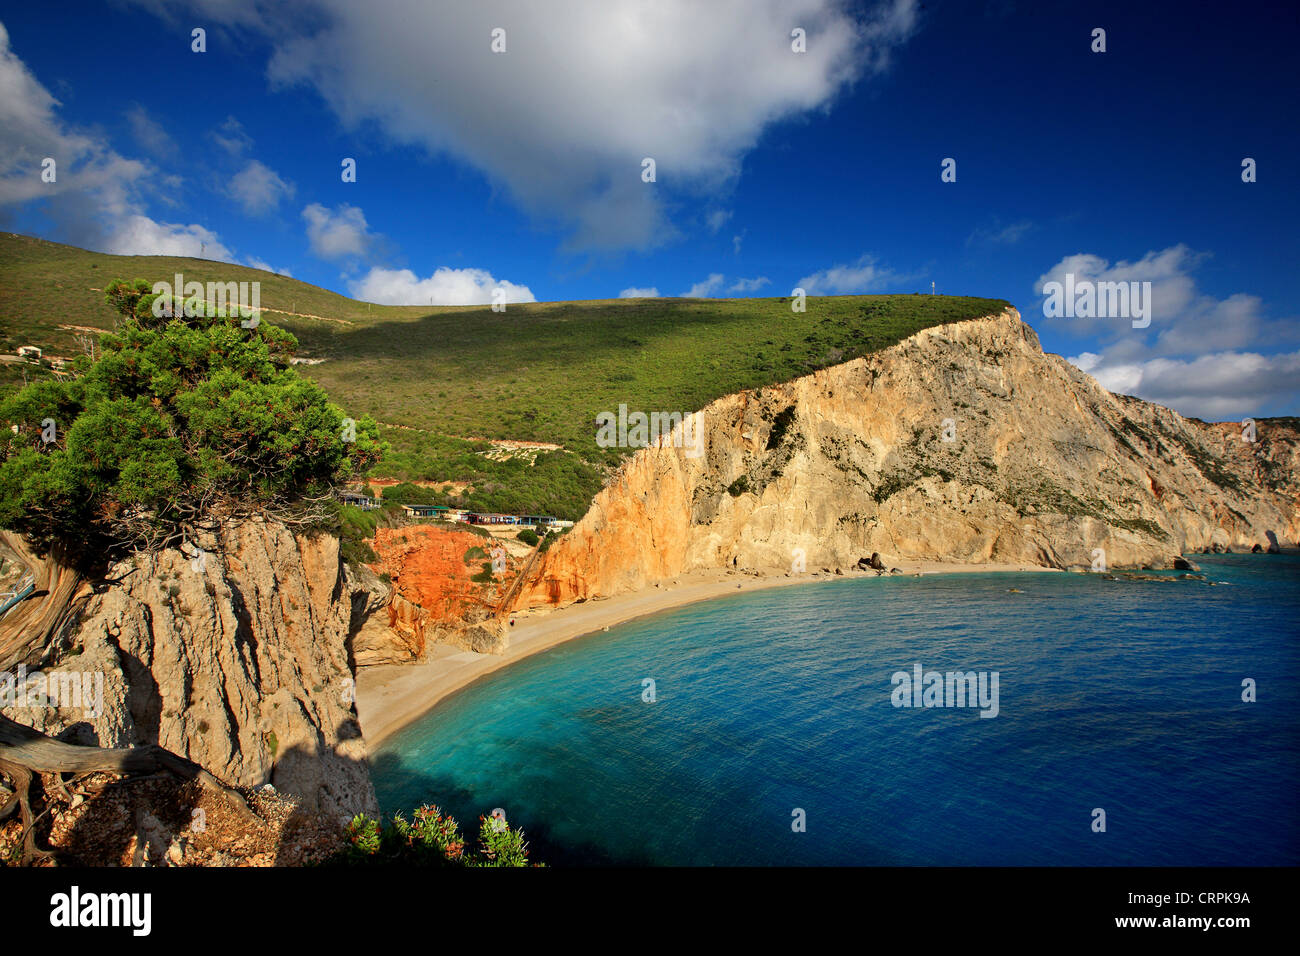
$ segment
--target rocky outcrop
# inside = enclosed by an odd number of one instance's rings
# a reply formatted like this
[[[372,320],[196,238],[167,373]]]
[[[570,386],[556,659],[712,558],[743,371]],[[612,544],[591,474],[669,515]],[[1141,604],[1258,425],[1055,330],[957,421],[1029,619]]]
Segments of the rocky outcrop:
[[[394,586],[387,610],[387,637],[377,646],[357,655],[357,664],[398,663],[419,658],[429,644],[443,643],[480,653],[502,653],[506,645],[505,624],[496,613],[496,605],[514,579],[521,544],[493,538],[485,538],[468,531],[431,525],[378,529],[372,545],[379,558],[373,568],[389,576]],[[494,573],[490,553],[500,547],[504,563],[499,573]]]
[[[399,598],[395,595],[390,582],[382,578],[364,564],[349,568],[349,573],[354,576],[360,586],[353,598],[349,648],[351,662],[354,668],[389,663],[404,663],[417,659],[423,649],[423,641],[414,639],[409,633],[396,630],[390,626],[390,608]]]
[[[340,562],[337,538],[297,536],[282,524],[249,521],[225,527],[218,538],[199,539],[200,551],[167,550],[121,562],[105,575],[113,583],[86,603],[72,634],[73,652],[44,674],[82,675],[103,683],[100,706],[15,706],[4,709],[10,718],[51,734],[67,732],[81,742],[116,748],[152,742],[194,761],[231,786],[252,787],[268,783],[296,799],[302,810],[338,819],[378,810],[354,705],[354,681],[347,648],[354,627],[373,599]]]
[[[900,559],[1024,563],[1057,568],[1094,567],[1099,555],[1112,567],[1171,567],[1176,555],[1216,545],[1244,550],[1275,537],[1294,543],[1300,530],[1300,439],[1292,421],[1261,420],[1255,442],[1244,441],[1241,425],[1201,423],[1161,407],[1108,392],[1061,357],[1043,353],[1035,334],[1012,309],[1004,314],[926,329],[888,349],[781,385],[725,396],[697,413],[706,451],[667,446],[638,451],[623,464],[581,521],[546,553],[514,604],[519,607],[565,603],[630,590],[697,568],[849,567],[876,551],[890,564]]]

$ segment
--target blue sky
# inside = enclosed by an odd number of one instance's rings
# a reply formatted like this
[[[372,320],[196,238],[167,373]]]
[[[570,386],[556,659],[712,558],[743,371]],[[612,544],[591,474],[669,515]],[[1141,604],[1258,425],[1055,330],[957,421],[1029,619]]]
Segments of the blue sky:
[[[1300,253],[1295,9],[1242,2],[1208,15],[1173,4],[835,2],[820,0],[625,3],[511,2],[127,0],[67,7],[55,24],[45,6],[7,4],[0,16],[0,228],[123,254],[194,254],[270,268],[356,297],[392,303],[481,303],[499,286],[511,301],[611,298],[626,292],[727,296],[929,291],[1009,298],[1044,341],[1108,386],[1214,420],[1300,412],[1300,329],[1293,293]],[[1068,272],[1080,280],[1152,283],[1151,325],[1138,329],[1126,318],[1046,318],[1041,287]],[[57,159],[57,182],[40,181],[42,158]],[[357,159],[357,182],[341,181],[342,158]],[[491,29],[505,28],[505,53],[491,52]],[[192,29],[206,29],[206,53],[192,52]],[[793,27],[806,30],[806,53],[791,50]],[[656,159],[656,182],[642,181],[642,158]],[[956,160],[956,182],[941,182],[943,159]],[[1256,160],[1256,182],[1242,182],[1243,158]],[[1092,52],[1094,28],[1105,29],[1106,52]]]

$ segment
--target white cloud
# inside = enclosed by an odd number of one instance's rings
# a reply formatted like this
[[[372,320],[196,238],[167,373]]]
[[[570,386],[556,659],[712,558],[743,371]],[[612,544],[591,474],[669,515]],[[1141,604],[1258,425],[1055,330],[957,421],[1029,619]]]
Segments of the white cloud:
[[[1099,354],[1086,351],[1077,356],[1071,357],[1067,360],[1086,373],[1090,372],[1100,364],[1102,358]]]
[[[493,289],[502,288],[506,303],[534,302],[536,298],[527,286],[496,279],[486,270],[473,268],[453,269],[441,267],[428,278],[420,279],[409,269],[396,270],[374,267],[361,279],[349,283],[349,290],[353,297],[378,304],[401,305],[476,305],[493,303]]]
[[[360,208],[342,204],[331,211],[319,203],[313,203],[303,209],[302,216],[306,223],[306,232],[313,253],[322,259],[335,260],[351,257],[364,257],[370,250],[376,237],[369,232],[363,212]]]
[[[1136,261],[1110,261],[1098,255],[1081,253],[1065,257],[1040,277],[1034,291],[1040,295],[1044,284],[1073,274],[1075,282],[1150,282],[1150,327],[1134,330],[1130,318],[1042,319],[1057,333],[1074,337],[1090,337],[1100,344],[1069,359],[1110,391],[1134,395],[1200,418],[1232,419],[1268,413],[1267,408],[1295,407],[1299,352],[1265,353],[1269,346],[1280,347],[1297,342],[1296,323],[1266,318],[1260,298],[1242,292],[1220,299],[1200,291],[1192,272],[1209,257],[1182,244],[1149,252]]]
[[[655,287],[631,287],[623,290],[619,293],[619,298],[656,298],[660,297],[659,290]]]
[[[796,287],[803,288],[807,295],[856,294],[871,291],[906,278],[886,268],[879,267],[874,257],[864,254],[853,264],[839,264],[804,277],[796,283]]]
[[[891,50],[912,35],[917,17],[917,0],[892,0],[864,13],[837,0],[658,0],[652,4],[498,0],[447,4],[407,1],[362,5],[349,0],[312,0],[290,7],[272,3],[259,7],[260,24],[238,5],[202,0],[149,0],[153,10],[186,11],[260,30],[274,50],[267,71],[273,84],[305,84],[317,90],[348,131],[373,124],[392,140],[451,155],[479,169],[533,215],[567,229],[571,248],[650,248],[674,234],[663,203],[671,194],[716,195],[736,181],[745,155],[772,124],[827,108],[850,83],[886,69]],[[795,24],[807,30],[807,53],[792,53],[789,34]],[[507,29],[507,53],[490,53],[490,30]],[[648,155],[657,161],[657,183],[641,182],[641,160]]]
[[[286,268],[282,268],[278,269],[271,266],[266,261],[259,258],[250,256],[244,261],[247,265],[253,268],[269,272],[288,277],[292,277],[291,271]]]
[[[214,232],[198,224],[160,222],[142,213],[138,191],[151,178],[166,182],[149,163],[122,156],[87,133],[70,128],[56,114],[59,103],[9,47],[9,34],[0,23],[0,204],[40,200],[64,237],[75,244],[115,254],[201,256],[222,261],[232,261],[232,254]],[[127,115],[138,137],[155,139],[159,129],[142,111],[132,110]],[[56,182],[42,183],[40,172],[45,157],[56,160]]]
[[[237,157],[249,150],[253,144],[252,138],[246,131],[238,119],[229,115],[223,123],[209,134],[219,146],[232,156]]]
[[[732,217],[733,213],[729,210],[718,209],[709,213],[706,218],[706,224],[710,232],[716,234]]]
[[[738,234],[733,236],[733,249],[735,254],[739,256],[743,240],[748,230],[743,230]]]
[[[129,186],[150,171],[146,163],[124,158],[90,135],[67,127],[55,114],[59,103],[9,47],[9,34],[0,23],[0,203],[19,203],[38,198],[51,200],[80,193],[72,202],[85,206],[85,193],[94,192],[98,198],[96,206],[105,204],[124,205]],[[43,161],[47,158],[55,160],[55,183],[42,182]]]
[[[977,228],[966,238],[967,245],[1014,245],[1033,229],[1033,223],[1027,219],[1004,226],[995,221],[994,226]]]
[[[726,277],[720,273],[712,273],[705,279],[696,283],[688,290],[682,293],[680,297],[699,298],[709,297],[715,292],[722,288]]]
[[[173,154],[178,150],[176,144],[164,127],[152,119],[141,104],[135,104],[126,114],[133,136],[143,149],[158,156],[167,156]]]
[[[292,196],[295,190],[293,186],[260,161],[252,160],[232,178],[229,187],[229,194],[240,203],[248,215],[265,215],[276,210],[281,200]]]
[[[110,235],[103,251],[119,255],[157,255],[198,257],[227,262],[234,262],[232,252],[222,244],[215,233],[197,224],[159,223],[147,216],[136,214],[127,217]]]
[[[1076,287],[1081,282],[1151,282],[1151,325],[1138,336],[1127,318],[1084,318],[1052,319],[1054,331],[1068,335],[1088,335],[1121,336],[1136,342],[1148,342],[1154,336],[1176,333],[1181,324],[1185,329],[1189,323],[1204,325],[1207,318],[1220,328],[1206,328],[1213,341],[1202,342],[1203,347],[1232,347],[1247,340],[1252,332],[1241,326],[1235,332],[1209,315],[1221,304],[1198,293],[1192,272],[1206,257],[1181,244],[1158,251],[1150,251],[1137,261],[1118,261],[1113,264],[1100,256],[1082,253],[1066,256],[1039,277],[1033,291],[1040,297],[1047,282],[1064,282],[1067,274],[1073,274]],[[1251,321],[1247,316],[1239,314],[1236,318]],[[1229,338],[1222,337],[1221,332],[1229,332]]]
[[[1155,358],[1140,362],[1101,364],[1100,357],[1090,352],[1068,360],[1091,375],[1108,391],[1137,396],[1177,410],[1182,414],[1209,420],[1240,420],[1245,417],[1260,415],[1263,408],[1295,405],[1296,385],[1300,378],[1300,352],[1266,355],[1250,352],[1217,352],[1190,359]]]
[[[756,277],[754,278],[740,278],[735,281],[728,291],[735,292],[743,294],[756,291],[766,285],[770,284],[770,280],[766,277]]]

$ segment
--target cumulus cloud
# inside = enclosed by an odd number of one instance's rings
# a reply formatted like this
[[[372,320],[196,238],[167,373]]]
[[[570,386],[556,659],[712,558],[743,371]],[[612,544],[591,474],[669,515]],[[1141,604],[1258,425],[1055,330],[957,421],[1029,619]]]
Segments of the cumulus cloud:
[[[711,273],[707,278],[694,284],[686,291],[682,293],[680,297],[697,298],[710,297],[725,284],[725,276],[720,273]]]
[[[888,284],[902,281],[905,277],[879,265],[873,256],[864,254],[852,264],[839,264],[804,277],[795,284],[808,295],[859,294],[878,289]]]
[[[1219,352],[1188,359],[1157,358],[1139,362],[1109,363],[1096,353],[1085,353],[1068,360],[1091,375],[1108,391],[1137,396],[1177,410],[1184,414],[1208,420],[1236,420],[1261,414],[1261,409],[1294,408],[1296,401],[1296,384],[1300,379],[1300,351],[1269,355],[1250,352]]]
[[[411,0],[372,5],[340,0],[262,3],[258,23],[238,5],[201,0],[148,0],[154,10],[200,13],[223,23],[261,30],[273,50],[267,72],[273,85],[305,84],[318,92],[348,130],[373,124],[395,142],[418,144],[432,153],[450,155],[475,167],[535,217],[566,229],[571,249],[651,248],[675,233],[664,211],[667,194],[715,195],[736,181],[744,156],[772,124],[828,108],[850,83],[886,70],[891,51],[912,35],[917,19],[917,0],[889,0],[865,12],[836,0],[656,0],[655,4],[591,3],[586,0],[480,0],[474,3],[433,4]],[[788,37],[794,24],[807,30],[807,53],[794,54]],[[657,183],[643,183],[641,161],[648,156],[657,160]],[[506,29],[506,53],[490,52],[491,30]]]
[[[730,286],[728,291],[744,294],[757,291],[764,286],[770,284],[770,280],[766,277],[756,277],[752,278],[739,278]]]
[[[619,293],[619,298],[656,298],[660,297],[659,290],[655,287],[631,287],[623,290]]]
[[[39,198],[48,200],[65,195],[89,192],[108,193],[104,200],[122,204],[130,184],[149,172],[148,164],[122,157],[89,134],[69,128],[57,117],[58,102],[10,48],[8,31],[0,23],[0,203],[18,203]],[[44,159],[54,159],[55,182],[41,180]]]
[[[264,215],[274,212],[278,207],[281,200],[291,197],[296,189],[259,160],[251,160],[230,181],[229,194],[240,203],[246,213],[250,215]]]
[[[1083,282],[1151,282],[1151,326],[1143,330],[1132,330],[1131,321],[1124,318],[1072,318],[1052,319],[1054,332],[1073,336],[1100,335],[1146,342],[1162,335],[1178,335],[1178,329],[1192,323],[1201,325],[1219,304],[1209,297],[1198,295],[1192,271],[1208,257],[1181,244],[1159,251],[1148,251],[1140,260],[1111,262],[1099,255],[1083,253],[1066,256],[1039,277],[1034,289],[1036,295],[1042,296],[1045,285],[1050,282],[1066,283],[1066,275],[1072,275],[1076,287]],[[1251,330],[1242,329],[1233,343],[1215,333],[1214,338],[1220,347],[1235,345],[1248,339]],[[1175,340],[1169,344],[1175,351],[1179,346]]]
[[[349,283],[349,290],[353,297],[378,304],[401,305],[475,305],[492,303],[494,289],[501,288],[506,303],[534,302],[536,298],[527,286],[496,279],[486,270],[473,268],[453,269],[444,267],[436,270],[431,277],[420,279],[409,269],[397,270],[375,267],[360,279]]]
[[[149,163],[120,155],[102,141],[63,122],[57,114],[59,103],[11,49],[8,33],[0,23],[0,205],[40,201],[62,237],[78,245],[116,254],[204,256],[230,262],[232,254],[215,233],[198,224],[160,222],[142,213],[139,193],[144,183],[158,173]],[[127,117],[138,137],[153,138],[158,146],[156,125],[141,112],[130,111]],[[40,174],[45,158],[55,160],[55,182],[43,182]]]
[[[1134,395],[1203,419],[1236,419],[1278,408],[1296,409],[1298,353],[1284,348],[1297,342],[1296,322],[1269,319],[1260,297],[1240,292],[1219,299],[1200,290],[1193,272],[1208,256],[1180,245],[1149,252],[1136,261],[1110,261],[1098,255],[1082,253],[1064,257],[1039,278],[1034,291],[1040,295],[1044,284],[1073,274],[1076,286],[1081,282],[1150,282],[1151,326],[1135,330],[1129,318],[1043,319],[1053,331],[1070,337],[1088,337],[1099,344],[1068,359],[1110,391]]]
[[[375,237],[369,230],[362,209],[344,203],[331,210],[318,203],[313,203],[303,209],[302,216],[306,224],[306,233],[313,253],[322,259],[337,260],[352,257],[365,257],[372,247]]]
[[[157,255],[198,257],[227,262],[234,262],[232,252],[221,243],[215,233],[197,224],[159,223],[145,215],[135,214],[127,217],[109,236],[103,251],[119,255]]]

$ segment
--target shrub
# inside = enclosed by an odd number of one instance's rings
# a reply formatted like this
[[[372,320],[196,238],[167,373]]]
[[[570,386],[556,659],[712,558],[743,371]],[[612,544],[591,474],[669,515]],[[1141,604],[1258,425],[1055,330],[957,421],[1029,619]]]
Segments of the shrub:
[[[353,565],[373,563],[379,559],[369,543],[369,539],[373,539],[379,519],[377,513],[372,511],[364,511],[356,506],[337,504],[337,516],[335,529],[340,541],[340,555],[346,563]]]
[[[412,821],[407,821],[399,812],[386,827],[380,821],[358,814],[345,827],[346,846],[331,862],[346,865],[382,865],[386,864],[430,866],[515,867],[529,866],[528,849],[522,829],[511,828],[505,820],[492,817],[480,817],[480,830],[476,847],[469,850],[455,819],[442,813],[437,806],[425,805],[415,809]]]
[[[540,539],[537,533],[533,530],[526,528],[519,531],[517,539],[535,548],[539,543]]]
[[[356,423],[355,440],[345,440],[344,414],[315,383],[300,377],[289,362],[298,343],[290,333],[263,321],[250,330],[233,315],[153,316],[148,282],[110,282],[105,295],[124,315],[115,332],[101,334],[97,358],[78,357],[73,378],[34,381],[0,405],[0,526],[22,533],[42,552],[59,545],[72,563],[85,569],[132,548],[154,548],[180,543],[190,528],[222,518],[281,510],[321,518],[324,510],[310,503],[325,498],[334,486],[361,476],[383,453],[376,424],[366,417]]]
[[[796,411],[796,407],[792,405],[786,408],[775,416],[766,446],[766,450],[773,450],[778,446],[794,419]]]
[[[742,474],[725,489],[732,497],[736,497],[749,491],[750,487],[747,475]]]
[[[470,865],[486,867],[520,867],[527,866],[527,849],[522,830],[510,828],[504,819],[488,816],[480,816],[479,851],[472,859]]]

